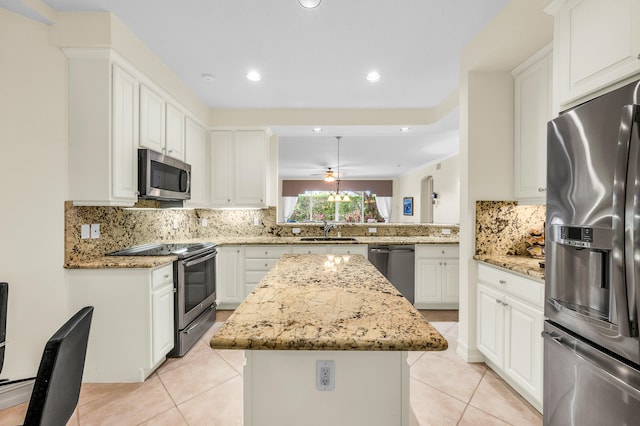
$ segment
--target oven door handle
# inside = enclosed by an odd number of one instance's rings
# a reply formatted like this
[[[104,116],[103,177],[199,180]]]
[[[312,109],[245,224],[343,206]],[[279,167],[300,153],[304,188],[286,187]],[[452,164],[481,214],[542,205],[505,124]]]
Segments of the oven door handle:
[[[207,261],[213,258],[217,255],[217,251],[213,252],[197,258],[188,260],[183,262],[184,267],[190,267],[197,264]]]

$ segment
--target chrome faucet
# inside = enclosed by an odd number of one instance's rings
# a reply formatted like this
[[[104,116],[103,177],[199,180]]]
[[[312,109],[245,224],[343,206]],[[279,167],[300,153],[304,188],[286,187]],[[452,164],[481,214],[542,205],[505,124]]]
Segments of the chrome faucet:
[[[323,220],[323,237],[326,238],[328,237],[328,233],[332,228],[336,228],[336,226],[337,225],[328,223],[326,220]]]

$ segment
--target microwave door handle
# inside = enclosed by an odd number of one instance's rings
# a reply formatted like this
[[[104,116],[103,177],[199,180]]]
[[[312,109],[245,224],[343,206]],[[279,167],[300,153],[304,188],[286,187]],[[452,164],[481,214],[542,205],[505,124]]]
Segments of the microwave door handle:
[[[640,263],[634,260],[640,256],[640,201],[640,170],[639,166],[640,156],[639,115],[640,111],[638,105],[629,105],[624,107],[620,132],[619,144],[624,143],[625,138],[628,142],[628,161],[626,179],[626,188],[624,220],[624,264],[626,287],[626,308],[624,313],[629,315],[627,323],[629,328],[626,333],[620,332],[625,336],[638,336],[638,298],[640,294],[637,288],[640,284]]]
[[[186,192],[189,193],[190,193],[191,189],[191,172],[189,171],[185,171],[185,172],[187,176],[187,187]]]
[[[190,267],[195,265],[206,261],[211,259],[217,255],[217,252],[214,252],[207,255],[191,260],[187,261],[183,263],[184,267]]]

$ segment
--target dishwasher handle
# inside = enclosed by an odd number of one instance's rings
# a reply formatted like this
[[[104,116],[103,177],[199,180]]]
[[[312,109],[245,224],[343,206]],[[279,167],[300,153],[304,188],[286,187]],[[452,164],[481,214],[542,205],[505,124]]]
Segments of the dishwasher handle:
[[[368,250],[370,251],[368,252],[375,253],[379,253],[386,254],[390,253],[390,250],[385,248],[386,249],[376,248],[372,248]]]

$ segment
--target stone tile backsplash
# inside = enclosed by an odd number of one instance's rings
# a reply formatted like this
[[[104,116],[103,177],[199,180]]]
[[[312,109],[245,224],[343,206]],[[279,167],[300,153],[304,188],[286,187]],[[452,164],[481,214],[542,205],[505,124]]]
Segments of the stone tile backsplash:
[[[528,256],[525,242],[529,237],[529,230],[534,229],[544,229],[546,210],[546,205],[519,205],[514,201],[476,201],[476,255],[519,255]]]
[[[276,224],[276,207],[260,209],[157,209],[155,205],[139,202],[135,208],[109,207],[78,207],[68,200],[65,204],[65,262],[89,259],[132,246],[164,241],[183,241],[221,237],[264,237],[322,236],[322,224]],[[330,231],[330,235],[335,236],[339,230],[343,236],[442,236],[442,228],[451,229],[450,238],[458,239],[458,226],[450,225],[382,224],[344,224]],[[81,224],[100,224],[100,239],[81,239]],[[370,227],[376,227],[377,234],[367,233]],[[301,232],[295,236],[292,232],[293,228],[299,228]],[[206,226],[202,225],[206,219]]]

